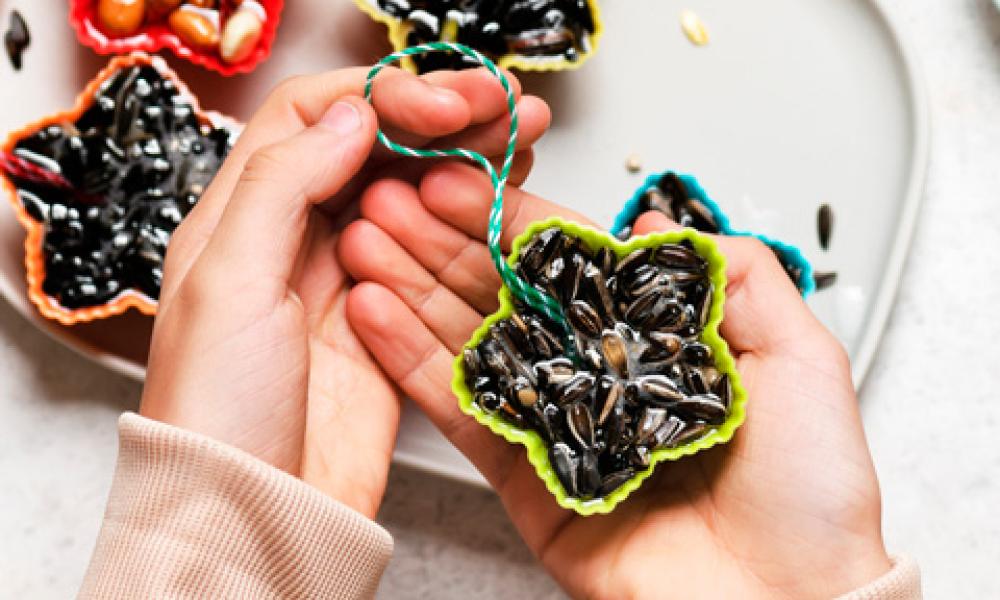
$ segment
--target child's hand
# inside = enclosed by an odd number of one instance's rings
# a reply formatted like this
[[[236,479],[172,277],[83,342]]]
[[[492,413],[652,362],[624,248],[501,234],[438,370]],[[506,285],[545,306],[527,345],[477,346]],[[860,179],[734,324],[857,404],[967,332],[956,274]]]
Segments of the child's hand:
[[[735,354],[749,397],[747,421],[730,444],[672,463],[661,464],[645,485],[609,515],[584,518],[558,507],[527,461],[524,447],[511,445],[460,412],[450,388],[453,358],[485,315],[496,309],[499,282],[484,241],[492,195],[487,179],[470,166],[452,164],[431,170],[417,190],[402,182],[381,182],[369,189],[362,202],[363,218],[346,229],[339,248],[345,268],[360,282],[348,297],[348,316],[356,332],[392,379],[421,406],[450,440],[474,462],[499,493],[511,518],[534,553],[572,596],[590,598],[776,598],[832,597],[873,580],[891,568],[881,538],[879,489],[862,428],[845,351],[810,312],[768,249],[748,238],[716,238],[729,263],[726,311],[723,333]],[[532,221],[555,215],[587,223],[580,215],[513,189],[507,191],[503,243],[508,250],[512,239]],[[676,227],[661,215],[648,213],[634,227],[638,234]]]
[[[334,252],[342,223],[349,217],[350,189],[389,165],[390,155],[373,150],[377,114],[360,98],[367,69],[354,69],[292,79],[277,88],[246,128],[214,182],[176,232],[169,249],[141,410],[145,415],[204,434],[236,446],[301,478],[368,516],[374,516],[382,496],[399,416],[398,395],[346,324],[345,305],[350,283]],[[436,73],[422,79],[390,69],[376,81],[376,109],[389,135],[408,144],[462,146],[499,158],[506,142],[507,112],[503,91],[485,71]],[[549,112],[538,98],[524,97],[520,101],[522,148],[528,148],[548,126]],[[522,180],[530,166],[530,150],[520,153],[515,176]]]

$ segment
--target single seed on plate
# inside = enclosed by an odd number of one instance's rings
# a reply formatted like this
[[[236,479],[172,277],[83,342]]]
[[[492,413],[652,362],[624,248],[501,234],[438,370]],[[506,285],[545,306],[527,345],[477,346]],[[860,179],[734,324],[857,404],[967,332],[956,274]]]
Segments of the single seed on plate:
[[[632,153],[626,158],[625,165],[628,172],[634,174],[639,172],[642,170],[642,166],[641,159],[638,154]]]
[[[818,271],[814,273],[814,279],[817,291],[823,290],[835,285],[837,278],[837,272],[833,271],[825,272]]]
[[[5,48],[9,59],[14,69],[19,71],[22,67],[22,57],[24,52],[30,44],[31,39],[27,24],[18,10],[12,10],[10,14],[10,19],[9,26],[4,36]]]
[[[691,43],[697,46],[703,46],[709,43],[709,37],[707,29],[697,14],[691,10],[682,10],[680,17],[681,28]]]
[[[828,250],[833,228],[834,220],[833,211],[829,204],[824,203],[818,208],[817,219],[817,227],[820,247],[824,250]]]

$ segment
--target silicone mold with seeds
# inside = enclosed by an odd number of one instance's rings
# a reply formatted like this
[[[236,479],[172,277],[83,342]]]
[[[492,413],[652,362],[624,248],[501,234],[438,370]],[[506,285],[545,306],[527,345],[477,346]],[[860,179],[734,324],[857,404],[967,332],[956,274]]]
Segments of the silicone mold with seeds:
[[[82,212],[89,210],[102,211],[100,218],[105,219],[108,210],[130,213],[129,207],[135,200],[125,191],[106,188],[115,195],[115,199],[82,193],[77,187],[72,190],[54,189],[0,170],[0,186],[27,233],[25,241],[25,260],[28,295],[43,316],[66,325],[106,318],[123,313],[132,308],[149,315],[155,314],[157,306],[158,283],[150,294],[133,285],[115,286],[113,295],[107,294],[108,300],[93,304],[63,302],[46,291],[47,267],[46,238],[53,215],[39,212],[51,211],[54,204],[46,204],[44,209],[38,209],[34,198],[61,198],[59,211],[75,210]],[[17,151],[52,128],[62,131],[76,127],[96,104],[96,98],[101,97],[106,86],[122,73],[153,73],[163,82],[170,82],[167,94],[185,101],[178,105],[184,114],[183,131],[187,136],[180,143],[205,143],[202,152],[216,151],[203,162],[211,170],[197,173],[196,183],[179,183],[178,176],[172,169],[169,182],[178,186],[198,186],[184,189],[202,190],[217,169],[240,127],[237,122],[216,112],[201,110],[196,99],[162,59],[137,53],[129,56],[116,57],[89,83],[78,97],[73,108],[41,119],[9,134],[0,149],[6,155],[18,156]],[[172,227],[181,221],[179,198],[170,199],[173,204],[150,202],[156,198],[143,199],[140,204],[162,208]],[[102,230],[95,224],[89,231],[108,231],[101,236],[110,236],[121,228],[101,221]],[[142,167],[163,168],[158,161],[142,154]],[[128,147],[137,148],[157,141],[146,136],[141,140],[129,143]],[[123,222],[127,234],[131,228],[137,229],[136,235],[145,235],[142,225]],[[106,163],[112,177],[128,177],[112,166],[119,163]],[[193,193],[185,198],[187,211],[198,200]],[[114,240],[86,238],[106,246],[113,245]],[[73,180],[94,175],[81,166],[81,172]],[[20,150],[22,155],[44,162],[46,157],[37,158]],[[134,219],[138,213],[134,211],[128,216],[121,215],[120,219]],[[85,233],[89,230],[82,225],[74,230]],[[165,249],[166,240],[153,240]],[[105,133],[99,133],[92,138],[99,140]],[[167,231],[150,227],[150,232]],[[131,278],[116,278],[119,283]],[[171,169],[175,166],[163,159]]]

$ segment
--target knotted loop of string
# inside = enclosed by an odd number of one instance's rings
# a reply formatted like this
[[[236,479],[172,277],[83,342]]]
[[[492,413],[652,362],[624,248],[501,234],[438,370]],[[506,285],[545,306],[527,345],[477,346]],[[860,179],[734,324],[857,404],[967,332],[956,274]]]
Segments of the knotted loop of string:
[[[420,158],[463,158],[478,163],[489,175],[493,186],[494,198],[489,219],[487,240],[493,262],[503,282],[517,298],[561,325],[569,331],[561,306],[556,300],[522,280],[504,259],[500,246],[502,226],[504,188],[508,179],[516,150],[518,119],[515,96],[509,81],[491,60],[476,50],[457,43],[435,42],[413,46],[391,54],[379,61],[368,73],[365,88],[365,99],[371,103],[374,79],[386,66],[409,56],[434,52],[452,52],[461,54],[484,66],[501,84],[506,94],[507,107],[511,118],[508,142],[499,174],[490,162],[478,152],[460,148],[443,150],[431,149],[416,149],[392,142],[380,128],[377,133],[377,139],[388,149],[401,155]]]

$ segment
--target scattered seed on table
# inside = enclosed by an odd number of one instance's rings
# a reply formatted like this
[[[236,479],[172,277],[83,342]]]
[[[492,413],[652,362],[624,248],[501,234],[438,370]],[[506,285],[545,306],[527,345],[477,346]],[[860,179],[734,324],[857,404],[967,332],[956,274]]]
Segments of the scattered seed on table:
[[[628,172],[633,174],[637,173],[641,171],[642,167],[641,157],[635,153],[631,153],[627,158],[625,162],[625,166]]]

